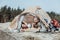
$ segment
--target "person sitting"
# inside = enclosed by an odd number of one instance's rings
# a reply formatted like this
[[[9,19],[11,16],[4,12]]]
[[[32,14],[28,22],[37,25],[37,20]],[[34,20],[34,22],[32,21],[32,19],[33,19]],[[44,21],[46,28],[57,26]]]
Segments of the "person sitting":
[[[57,20],[55,19],[54,18],[51,22],[53,25],[54,31],[58,31],[59,30],[58,27],[59,29],[59,24]]]

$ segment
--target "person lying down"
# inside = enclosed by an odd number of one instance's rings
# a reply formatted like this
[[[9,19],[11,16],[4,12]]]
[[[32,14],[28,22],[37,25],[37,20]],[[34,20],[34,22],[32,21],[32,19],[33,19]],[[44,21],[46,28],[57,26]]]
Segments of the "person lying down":
[[[28,15],[25,15],[23,20],[21,24],[21,27],[18,26],[17,23],[18,25],[17,21],[19,22],[21,20],[18,21],[17,19],[19,18],[17,17],[15,18],[8,28],[10,31],[11,32],[23,32],[30,31],[34,32],[39,31],[41,27],[40,26],[40,21],[38,17],[30,15],[31,14],[26,14]],[[27,20],[28,20],[28,21],[27,22]],[[16,22],[16,23],[15,24],[15,22]]]
[[[28,24],[24,21],[22,22],[22,26],[20,30],[20,32],[28,32],[26,31],[30,32],[28,31],[34,32],[39,31],[41,27],[40,26],[39,20],[40,21],[36,16],[34,19],[34,22],[32,24]]]

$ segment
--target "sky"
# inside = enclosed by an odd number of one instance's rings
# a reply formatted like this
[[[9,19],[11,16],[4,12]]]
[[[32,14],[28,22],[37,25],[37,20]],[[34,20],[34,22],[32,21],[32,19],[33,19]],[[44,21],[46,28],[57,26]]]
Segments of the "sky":
[[[60,0],[0,0],[0,8],[5,5],[10,6],[12,8],[16,8],[20,7],[21,9],[25,8],[25,9],[29,7],[31,7],[34,6],[32,7],[36,6],[40,6],[43,10],[48,11],[53,11],[57,13],[60,13]]]

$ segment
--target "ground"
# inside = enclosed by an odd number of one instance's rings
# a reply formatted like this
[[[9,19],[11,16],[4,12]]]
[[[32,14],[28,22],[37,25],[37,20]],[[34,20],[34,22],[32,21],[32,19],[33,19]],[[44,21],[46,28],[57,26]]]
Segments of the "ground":
[[[6,28],[9,26],[10,22],[6,22],[8,23],[0,23],[0,40],[60,40],[60,33],[37,33],[31,32],[27,32],[15,33],[11,33],[7,31],[6,32]]]

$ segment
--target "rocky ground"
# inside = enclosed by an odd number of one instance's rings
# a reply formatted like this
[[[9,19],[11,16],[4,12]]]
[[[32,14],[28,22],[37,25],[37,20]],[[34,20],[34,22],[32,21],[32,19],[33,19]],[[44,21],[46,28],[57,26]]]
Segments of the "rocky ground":
[[[27,32],[15,33],[11,33],[7,31],[6,30],[10,23],[8,22],[6,23],[0,23],[0,40],[60,40],[60,33],[37,33],[31,32]]]

